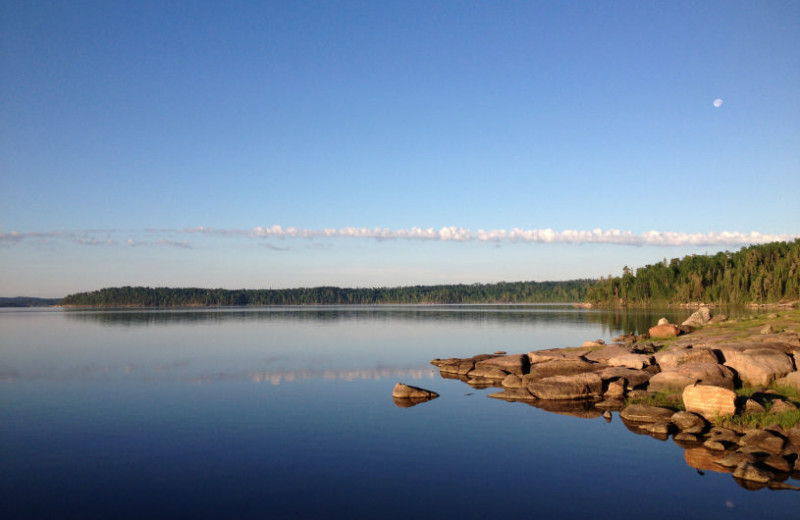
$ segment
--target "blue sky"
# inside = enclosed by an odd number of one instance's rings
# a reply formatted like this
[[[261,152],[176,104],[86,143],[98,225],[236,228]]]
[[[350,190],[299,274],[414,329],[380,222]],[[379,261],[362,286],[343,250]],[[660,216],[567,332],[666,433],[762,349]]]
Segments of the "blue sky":
[[[800,3],[790,1],[748,2],[434,2],[210,2],[0,1],[0,295],[54,296],[117,285],[273,288],[321,285],[370,287],[391,285],[568,279],[618,274],[624,266],[639,267],[666,258],[736,249],[746,244],[800,236]]]

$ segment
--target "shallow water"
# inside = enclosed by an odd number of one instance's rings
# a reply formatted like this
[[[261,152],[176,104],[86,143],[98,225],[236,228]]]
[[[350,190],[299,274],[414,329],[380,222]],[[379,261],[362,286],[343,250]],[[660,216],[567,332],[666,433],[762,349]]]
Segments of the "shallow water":
[[[467,356],[499,350],[511,352],[579,345],[586,339],[609,339],[620,332],[641,330],[665,313],[624,314],[559,306],[374,306],[102,311],[13,310],[0,312],[0,511],[2,518],[86,517],[387,518],[583,517],[610,518],[640,513],[650,518],[797,518],[800,492],[742,489],[730,475],[693,469],[676,443],[630,433],[615,415],[611,422],[550,413],[530,406],[486,398],[492,390],[474,389],[459,381],[442,379],[428,361],[437,357]],[[390,393],[398,380],[441,393],[438,399],[409,408],[396,407]]]

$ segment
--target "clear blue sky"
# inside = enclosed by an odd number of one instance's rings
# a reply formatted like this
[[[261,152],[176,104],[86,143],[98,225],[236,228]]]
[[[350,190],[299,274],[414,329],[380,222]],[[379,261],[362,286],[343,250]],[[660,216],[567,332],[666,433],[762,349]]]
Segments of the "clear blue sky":
[[[273,288],[329,284],[364,287],[412,284],[570,279],[620,273],[623,266],[639,267],[663,259],[800,235],[800,3],[793,1],[615,2],[332,1],[326,2],[0,1],[0,295],[54,296],[117,285]]]

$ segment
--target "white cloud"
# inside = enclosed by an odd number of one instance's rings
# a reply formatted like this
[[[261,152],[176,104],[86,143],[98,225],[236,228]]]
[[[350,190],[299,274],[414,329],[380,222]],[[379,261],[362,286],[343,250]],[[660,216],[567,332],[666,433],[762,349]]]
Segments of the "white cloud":
[[[404,229],[353,227],[311,229],[274,225],[270,227],[256,227],[250,230],[201,227],[177,229],[149,229],[143,230],[153,241],[129,238],[123,242],[131,246],[169,246],[183,248],[192,248],[188,240],[174,240],[169,236],[197,234],[212,237],[235,237],[259,239],[355,239],[468,242],[564,244],[603,244],[637,246],[739,246],[797,239],[800,234],[780,234],[728,231],[701,233],[690,233],[670,231],[647,231],[639,234],[618,229],[566,230],[513,228],[509,229],[475,230],[454,226],[443,227],[438,229],[413,227]],[[110,236],[121,233],[107,230],[81,230],[75,231],[32,232],[0,232],[0,245],[13,246],[26,241],[51,241],[65,239],[73,240],[82,245],[115,245],[120,242]],[[102,239],[95,236],[102,232]]]

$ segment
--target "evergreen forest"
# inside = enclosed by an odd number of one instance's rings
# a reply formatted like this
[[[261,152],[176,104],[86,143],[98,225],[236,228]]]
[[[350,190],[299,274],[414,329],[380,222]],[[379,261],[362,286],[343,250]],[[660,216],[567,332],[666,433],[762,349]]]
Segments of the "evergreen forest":
[[[736,252],[721,252],[714,255],[692,255],[679,259],[666,260],[637,269],[635,275],[629,267],[624,267],[622,276],[603,278],[588,290],[586,302],[603,306],[621,305],[638,306],[703,302],[727,305],[756,304],[771,304],[795,302],[800,298],[800,239],[790,242],[777,242],[746,247]]]
[[[584,300],[589,289],[597,281],[588,279],[556,282],[503,282],[492,284],[413,286],[385,288],[352,288],[324,287],[258,290],[238,290],[191,288],[165,288],[131,287],[106,288],[96,291],[73,294],[64,298],[59,304],[66,306],[131,307],[224,306],[271,305],[386,304],[458,304],[481,303],[532,303],[579,302]]]
[[[622,276],[552,282],[503,282],[491,284],[471,284],[369,288],[314,287],[310,288],[248,290],[182,288],[116,287],[69,295],[59,303],[64,306],[131,307],[368,304],[463,304],[486,303],[590,303],[597,306],[648,306],[703,302],[727,305],[788,303],[800,300],[800,239],[790,242],[778,242],[744,247],[736,252],[722,252],[712,255],[693,255],[660,262],[633,270],[624,266]]]

